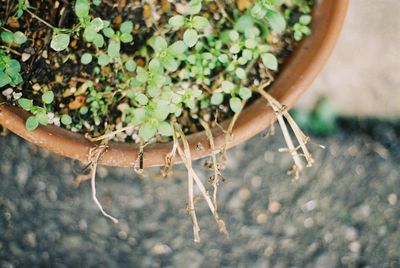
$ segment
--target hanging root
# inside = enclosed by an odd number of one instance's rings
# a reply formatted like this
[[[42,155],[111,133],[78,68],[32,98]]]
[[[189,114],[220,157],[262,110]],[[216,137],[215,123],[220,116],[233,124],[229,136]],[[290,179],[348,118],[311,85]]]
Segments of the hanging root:
[[[240,115],[242,110],[236,112],[230,122],[227,130],[223,132],[225,132],[225,134],[224,143],[220,151],[221,158],[220,163],[219,165],[222,167],[224,166],[227,159],[226,153],[228,146],[228,145],[231,141],[233,137],[233,129],[239,116]],[[243,104],[243,108],[244,107],[246,103],[244,100]]]
[[[195,182],[203,196],[216,222],[221,233],[222,233],[227,237],[229,237],[224,221],[220,217],[214,204],[209,194],[204,185],[198,176],[195,172],[192,166],[192,162],[189,144],[183,132],[179,126],[175,124],[175,130],[179,135],[182,141],[183,145],[183,150],[179,142],[177,148],[178,153],[186,167],[188,171],[188,181],[189,203],[189,213],[191,214],[193,223],[194,238],[195,242],[199,242],[200,238],[199,234],[200,230],[197,220],[195,212],[194,203],[194,197],[193,193],[194,189],[194,184]],[[174,139],[177,139],[176,134],[174,134]]]
[[[120,222],[118,220],[107,213],[104,210],[101,204],[98,200],[96,194],[96,180],[95,182],[96,177],[96,173],[98,162],[101,157],[105,152],[107,148],[105,145],[103,145],[97,146],[96,147],[91,149],[89,153],[89,161],[91,170],[90,175],[91,173],[91,179],[92,197],[95,203],[96,204],[103,215],[111,220],[115,223],[116,223]]]
[[[134,165],[133,167],[135,172],[140,175],[143,174],[144,170],[144,149],[148,143],[144,144],[143,141],[141,141],[139,149],[139,153],[137,158],[134,163]]]
[[[258,87],[258,92],[266,99],[274,111],[281,129],[288,148],[279,150],[282,151],[289,152],[293,159],[294,165],[291,171],[295,174],[295,179],[298,179],[300,173],[303,169],[303,162],[301,157],[302,155],[305,159],[308,167],[312,167],[314,160],[307,147],[307,143],[311,139],[303,133],[289,113],[286,107],[280,103],[268,93],[263,90],[268,86],[270,82]],[[286,124],[285,120],[286,118],[287,122],[292,130],[299,145],[296,148],[295,146]],[[298,154],[298,150],[302,150],[302,154]]]
[[[223,177],[220,171],[220,165],[217,160],[216,152],[215,147],[213,135],[209,126],[204,120],[200,119],[201,124],[205,130],[207,137],[208,138],[211,150],[211,158],[212,162],[211,166],[214,171],[214,175],[212,175],[209,179],[209,180],[213,187],[213,200],[215,208],[217,209],[217,192],[220,179],[224,180],[223,179]]]
[[[177,139],[174,138],[173,141],[173,147],[170,153],[167,154],[165,158],[165,165],[163,169],[161,170],[161,174],[163,177],[167,177],[170,173],[172,170],[173,165],[175,161],[178,144]]]
[[[191,161],[186,159],[185,155],[180,148],[176,133],[174,133],[173,136],[174,140],[174,144],[177,144],[176,150],[177,149],[179,154],[184,162],[187,168],[188,174],[188,197],[189,199],[187,209],[192,219],[193,230],[194,236],[194,241],[196,242],[200,242],[200,228],[198,223],[195,209],[194,204],[194,185],[193,176],[191,170],[192,170]],[[190,151],[189,154],[190,156]]]

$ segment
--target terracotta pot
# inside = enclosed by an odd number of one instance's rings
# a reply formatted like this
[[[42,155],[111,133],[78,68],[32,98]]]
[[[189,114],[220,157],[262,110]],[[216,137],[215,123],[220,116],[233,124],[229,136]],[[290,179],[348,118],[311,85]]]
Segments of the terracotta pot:
[[[313,34],[302,41],[284,65],[281,71],[269,92],[280,102],[288,107],[292,107],[299,98],[308,88],[326,62],[338,38],[347,10],[348,0],[320,0],[313,11]],[[25,121],[30,114],[17,107],[0,106],[0,124],[25,139],[54,153],[82,161],[87,162],[89,149],[96,146],[80,135],[56,126],[40,126],[37,130],[30,132],[25,129]],[[271,109],[267,107],[265,100],[260,99],[242,111],[233,131],[233,139],[229,144],[229,148],[249,139],[269,126],[274,120],[274,115]],[[133,144],[111,142],[107,151],[100,160],[101,165],[132,167],[137,158],[138,152],[138,146]],[[158,143],[146,147],[144,153],[144,167],[160,166],[164,164],[165,157],[172,147],[172,143]],[[193,159],[201,158],[210,154],[210,148],[205,133],[201,132],[189,136],[188,139],[192,152]],[[224,142],[224,135],[220,128],[214,128],[213,132],[215,139],[216,148],[220,148]],[[229,124],[229,119],[221,125],[226,129]]]

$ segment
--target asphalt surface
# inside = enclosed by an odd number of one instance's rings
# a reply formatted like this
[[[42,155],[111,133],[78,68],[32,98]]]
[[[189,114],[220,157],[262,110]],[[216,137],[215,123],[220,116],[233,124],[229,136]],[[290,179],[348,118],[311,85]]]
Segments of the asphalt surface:
[[[138,177],[132,169],[99,168],[97,184],[99,198],[107,211],[120,220],[120,224],[115,224],[102,217],[91,198],[90,184],[86,182],[77,189],[74,183],[79,164],[46,152],[12,134],[0,139],[0,267],[400,267],[400,210],[399,206],[400,184],[400,125],[377,122],[344,121],[335,136],[314,139],[327,146],[327,150],[313,149],[317,164],[305,172],[299,182],[293,182],[285,172],[290,165],[289,156],[276,151],[283,146],[281,135],[267,138],[260,136],[230,151],[228,165],[224,173],[226,180],[219,188],[219,211],[230,233],[229,240],[220,235],[202,198],[196,202],[202,241],[199,245],[193,242],[191,221],[185,210],[187,196],[185,171],[182,166],[176,167],[175,175],[166,179],[159,177],[157,169],[148,170],[146,176]],[[206,179],[206,172],[202,165],[204,161],[198,161],[196,170]]]

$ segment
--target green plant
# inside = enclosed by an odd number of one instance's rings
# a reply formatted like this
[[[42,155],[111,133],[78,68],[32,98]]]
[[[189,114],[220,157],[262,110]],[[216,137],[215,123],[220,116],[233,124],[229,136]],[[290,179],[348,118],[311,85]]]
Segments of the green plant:
[[[89,152],[89,158],[94,198],[103,214],[116,222],[114,218],[105,213],[96,198],[94,182],[97,163],[110,140],[139,143],[139,158],[134,164],[135,171],[140,171],[143,166],[144,146],[156,142],[173,141],[174,147],[166,159],[166,171],[173,162],[174,156],[178,153],[188,170],[190,213],[194,223],[195,239],[199,239],[195,213],[193,188],[195,184],[199,187],[221,231],[227,233],[223,222],[218,215],[216,203],[216,189],[222,176],[219,171],[225,159],[225,151],[236,120],[246,103],[261,95],[273,109],[283,130],[288,149],[295,162],[294,171],[296,175],[303,168],[298,149],[302,150],[308,164],[312,165],[312,159],[305,145],[306,139],[283,106],[263,90],[270,84],[284,59],[285,45],[291,46],[310,32],[310,0],[262,0],[250,1],[242,11],[236,7],[238,1],[200,0],[183,1],[179,6],[173,1],[168,1],[168,5],[176,5],[176,9],[159,10],[158,3],[151,7],[152,11],[162,13],[156,19],[151,16],[135,17],[123,15],[113,18],[102,18],[99,11],[103,1],[76,0],[72,6],[61,3],[74,17],[69,18],[69,24],[50,20],[56,27],[36,14],[46,16],[45,11],[40,13],[26,1],[20,0],[14,8],[18,12],[14,15],[23,24],[26,15],[48,28],[37,31],[51,36],[49,46],[53,49],[39,48],[45,52],[27,64],[20,64],[17,59],[24,54],[13,49],[26,42],[35,49],[38,35],[25,36],[21,31],[12,32],[4,27],[1,37],[5,50],[0,50],[0,87],[9,86],[2,94],[31,114],[26,123],[26,128],[31,132],[41,125],[52,124],[85,134],[88,139],[99,144]],[[215,173],[210,179],[214,189],[213,199],[209,195],[191,165],[191,157],[186,135],[200,130],[205,129],[213,152],[211,165]],[[34,77],[30,83],[14,88],[22,82],[21,69],[37,66],[37,58],[49,68],[48,77]],[[233,118],[227,130],[224,148],[215,148],[211,128],[229,117]],[[292,129],[300,146],[295,147],[290,137],[284,117]],[[221,150],[221,159],[217,160],[216,150]],[[14,97],[14,89],[24,96]],[[69,67],[64,74],[62,70],[63,64]],[[151,26],[143,31],[143,23]],[[61,25],[69,25],[66,29]]]
[[[4,50],[0,49],[0,88],[2,88],[8,85],[13,86],[14,86],[23,82],[23,79],[20,73],[21,69],[21,65],[20,64],[17,60],[13,59],[9,56],[8,56]]]

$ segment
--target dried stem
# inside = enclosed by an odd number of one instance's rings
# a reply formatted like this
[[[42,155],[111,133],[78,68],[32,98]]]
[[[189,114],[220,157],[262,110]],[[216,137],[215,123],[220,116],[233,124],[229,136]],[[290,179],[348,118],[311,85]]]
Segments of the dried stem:
[[[179,144],[178,149],[177,147],[178,152],[188,171],[189,181],[193,179],[203,196],[214,218],[217,223],[219,230],[222,233],[227,237],[229,237],[229,233],[227,232],[226,227],[224,221],[220,217],[217,211],[209,194],[204,185],[194,170],[191,163],[191,157],[190,148],[187,140],[183,132],[178,125],[176,129],[183,143],[183,150]]]
[[[221,166],[223,166],[226,161],[227,157],[226,155],[226,151],[230,142],[231,142],[233,135],[233,129],[239,116],[240,115],[242,110],[241,110],[237,112],[236,112],[231,120],[227,130],[226,129],[225,134],[224,143],[220,151],[221,155],[220,167]],[[245,102],[244,101],[243,106],[245,106]]]
[[[226,11],[223,4],[219,1],[221,0],[215,0],[215,2],[223,15],[233,26],[234,24],[234,22],[230,17]]]
[[[173,147],[170,153],[167,154],[165,158],[165,165],[162,171],[161,172],[162,176],[165,177],[171,172],[173,164],[174,164],[178,145],[177,139],[174,138],[173,141]]]
[[[105,152],[107,147],[103,145],[91,149],[89,153],[89,160],[91,167],[91,179],[92,197],[95,203],[96,204],[103,215],[111,220],[115,223],[116,223],[120,222],[118,220],[107,213],[104,210],[101,204],[98,200],[96,194],[97,193],[96,188],[96,180],[95,182],[96,177],[96,173],[98,162],[100,158]]]
[[[32,12],[28,9],[26,9],[27,14],[28,13],[34,18],[41,22],[48,27],[54,30],[55,29],[57,28],[53,26],[38,16]]]
[[[16,55],[21,57],[22,55],[21,53],[9,47],[2,45],[0,45],[0,48],[7,50]]]
[[[95,142],[100,141],[111,138],[111,137],[115,135],[134,128],[132,127],[134,126],[128,126],[123,128],[122,128],[118,130],[112,132],[95,138],[87,137],[91,142]]]
[[[139,152],[138,156],[135,162],[133,167],[135,172],[140,175],[141,174],[143,174],[144,170],[144,150],[145,146],[149,143],[144,143],[142,140],[140,143]]]
[[[217,191],[219,183],[219,179],[223,177],[219,169],[219,163],[218,165],[216,154],[214,140],[212,132],[209,126],[204,120],[200,119],[200,122],[203,127],[204,128],[210,145],[211,151],[212,166],[214,171],[214,175],[211,178],[211,182],[214,190],[213,193],[213,199],[215,208],[217,209]]]
[[[188,206],[188,211],[191,216],[192,220],[194,239],[195,242],[199,242],[201,241],[200,236],[200,228],[198,223],[195,209],[194,204],[194,179],[191,171],[192,167],[191,160],[188,160],[187,156],[187,154],[190,159],[190,151],[187,153],[186,151],[184,154],[180,147],[175,132],[173,136],[174,140],[174,144],[177,144],[177,148],[178,152],[185,164],[187,168],[188,174],[188,199],[189,197]]]
[[[280,103],[268,93],[263,90],[270,84],[266,83],[258,88],[258,92],[266,99],[274,111],[277,117],[278,122],[282,130],[288,149],[287,151],[291,154],[295,164],[294,169],[296,180],[299,176],[299,172],[303,171],[303,163],[297,150],[302,149],[303,155],[306,159],[308,168],[313,165],[314,161],[306,145],[309,141],[309,137],[304,134],[295,122],[291,116],[288,112],[286,107]],[[285,117],[294,134],[299,145],[296,149],[284,119]]]

